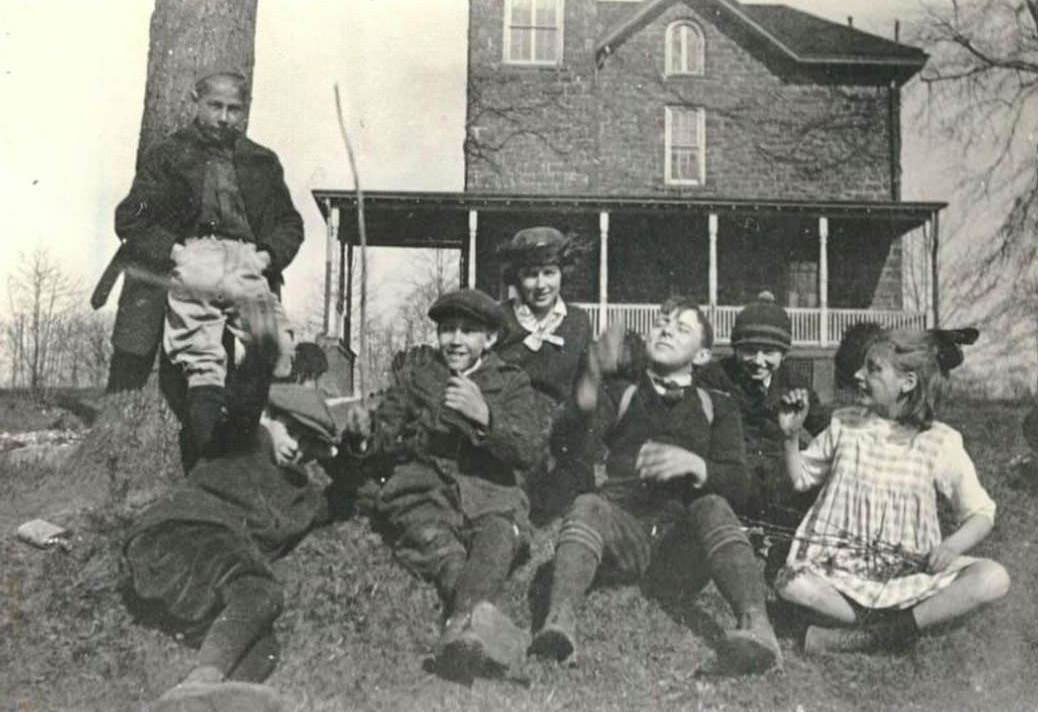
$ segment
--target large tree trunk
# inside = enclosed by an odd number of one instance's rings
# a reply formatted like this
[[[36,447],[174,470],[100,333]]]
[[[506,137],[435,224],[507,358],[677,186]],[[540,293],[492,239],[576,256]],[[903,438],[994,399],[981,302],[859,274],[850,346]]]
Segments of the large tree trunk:
[[[189,98],[199,69],[220,64],[239,69],[245,73],[251,90],[251,76],[254,63],[254,47],[257,0],[156,0],[151,20],[145,100],[138,146],[138,163],[147,149],[193,118],[193,106]]]

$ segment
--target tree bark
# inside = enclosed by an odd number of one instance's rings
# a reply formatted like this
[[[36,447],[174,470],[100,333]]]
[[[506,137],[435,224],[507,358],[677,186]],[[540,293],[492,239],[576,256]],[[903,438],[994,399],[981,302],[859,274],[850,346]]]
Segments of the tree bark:
[[[251,93],[256,17],[258,0],[156,0],[150,23],[149,52],[144,107],[138,145],[137,164],[150,147],[193,119],[193,108],[190,98],[198,71],[216,66],[236,68],[245,73]]]

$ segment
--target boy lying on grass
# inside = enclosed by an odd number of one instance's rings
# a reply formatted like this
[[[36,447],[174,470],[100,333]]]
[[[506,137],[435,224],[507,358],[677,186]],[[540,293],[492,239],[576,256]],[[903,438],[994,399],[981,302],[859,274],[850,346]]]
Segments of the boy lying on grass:
[[[710,358],[712,328],[692,299],[672,298],[663,304],[646,343],[647,366],[634,383],[612,382],[603,385],[603,376],[616,371],[623,331],[611,328],[593,348],[588,367],[578,386],[577,403],[584,412],[610,424],[605,434],[607,479],[595,491],[579,495],[564,518],[556,549],[548,615],[543,627],[534,637],[530,652],[563,661],[574,660],[576,612],[601,566],[629,579],[642,579],[665,538],[678,535],[687,552],[683,564],[702,587],[711,578],[736,615],[738,629],[727,632],[721,650],[728,665],[737,672],[762,671],[781,664],[781,653],[765,609],[765,586],[749,541],[732,509],[744,500],[748,486],[739,411],[730,397],[696,388],[691,367]]]
[[[185,698],[223,699],[223,681],[261,682],[275,669],[279,650],[272,627],[283,606],[282,586],[270,568],[271,561],[287,552],[328,510],[321,487],[312,480],[304,466],[315,459],[334,456],[338,430],[327,406],[313,387],[285,384],[270,385],[277,344],[249,344],[244,360],[229,386],[229,416],[220,434],[221,452],[201,458],[182,483],[144,512],[129,534],[123,550],[129,575],[128,604],[144,617],[200,643],[196,664],[182,683],[165,694],[154,709],[182,709]],[[260,423],[265,403],[269,416]]]
[[[396,372],[396,384],[387,391],[371,422],[362,409],[353,410],[347,424],[351,453],[382,482],[376,497],[376,515],[390,527],[396,558],[413,573],[434,583],[442,601],[444,624],[436,649],[437,663],[445,676],[460,677],[503,672],[522,657],[527,637],[493,603],[518,557],[528,546],[528,501],[516,474],[540,458],[547,442],[548,402],[535,393],[524,370],[505,363],[491,351],[504,318],[497,303],[484,293],[466,289],[444,294],[428,311],[437,324],[438,351],[419,348],[404,356]]]

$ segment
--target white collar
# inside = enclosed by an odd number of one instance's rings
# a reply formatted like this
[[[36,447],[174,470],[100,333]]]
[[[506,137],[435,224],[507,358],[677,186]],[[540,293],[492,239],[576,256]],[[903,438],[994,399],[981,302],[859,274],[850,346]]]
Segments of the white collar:
[[[665,391],[664,387],[658,383],[666,381],[681,387],[686,388],[692,386],[693,382],[693,375],[691,370],[685,371],[664,376],[657,374],[650,367],[647,372],[654,389],[662,395]]]
[[[539,351],[545,341],[561,348],[564,344],[564,338],[555,334],[567,314],[567,306],[561,297],[557,297],[554,305],[543,318],[538,319],[533,313],[529,306],[517,299],[512,301],[513,311],[520,326],[529,333],[523,340],[524,344],[532,351]]]

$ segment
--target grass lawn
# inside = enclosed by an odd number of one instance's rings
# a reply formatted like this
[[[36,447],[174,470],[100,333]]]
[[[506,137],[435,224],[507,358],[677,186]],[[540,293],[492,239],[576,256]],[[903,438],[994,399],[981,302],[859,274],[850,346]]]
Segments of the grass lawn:
[[[1038,710],[1038,563],[1032,553],[1038,488],[1016,481],[1005,463],[1025,448],[1019,434],[1022,405],[970,403],[948,409],[943,419],[961,430],[985,485],[1000,507],[996,529],[976,552],[1003,561],[1014,580],[1008,598],[946,630],[924,637],[911,653],[808,658],[801,653],[786,610],[775,610],[786,670],[755,677],[729,677],[716,668],[715,640],[733,620],[712,585],[695,598],[676,592],[647,598],[636,586],[593,591],[580,617],[581,664],[572,670],[531,658],[512,680],[477,681],[470,687],[442,680],[425,670],[437,632],[438,612],[434,592],[399,569],[364,519],[339,522],[315,532],[276,567],[286,580],[288,604],[277,626],[283,649],[282,663],[269,683],[300,700],[302,711],[355,710],[787,710],[791,712],[870,710]],[[193,651],[165,635],[134,623],[119,597],[119,542],[134,509],[178,476],[172,420],[150,396],[111,401],[80,456],[58,471],[30,467],[0,472],[0,518],[5,530],[0,551],[0,709],[39,712],[47,710],[137,710],[179,680],[190,667]],[[529,591],[538,592],[538,569],[551,558],[551,530],[538,532],[532,560],[516,573],[504,605],[523,624],[530,623]],[[10,524],[44,513],[76,533],[70,553],[37,550],[15,541]]]

